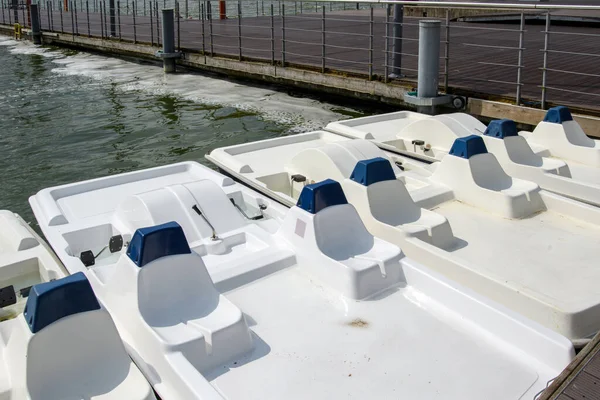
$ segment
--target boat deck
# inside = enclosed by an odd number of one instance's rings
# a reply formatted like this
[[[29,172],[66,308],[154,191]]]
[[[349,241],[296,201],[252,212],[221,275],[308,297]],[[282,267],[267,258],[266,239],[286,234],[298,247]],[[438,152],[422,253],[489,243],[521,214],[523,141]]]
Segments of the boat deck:
[[[540,384],[535,359],[524,360],[511,348],[443,304],[431,294],[409,284],[393,288],[374,298],[360,302],[347,300],[319,285],[299,267],[292,267],[226,293],[226,297],[243,311],[250,323],[256,348],[250,354],[208,372],[206,376],[214,387],[229,398],[348,398],[387,398],[394,393],[396,398],[475,398],[498,399],[518,398]],[[264,376],[277,376],[282,379],[269,380],[269,395],[265,393]],[[504,382],[511,382],[508,389]]]
[[[537,400],[596,400],[600,399],[600,358],[600,332],[594,338],[575,358],[559,376],[555,379]]]
[[[598,266],[590,262],[594,257],[600,244],[600,229],[595,225],[571,219],[556,212],[544,212],[519,220],[518,226],[512,221],[483,211],[458,201],[453,201],[443,204],[433,210],[445,216],[449,220],[455,235],[462,242],[468,237],[468,243],[459,246],[451,252],[456,256],[477,264],[490,277],[495,277],[520,292],[532,295],[560,309],[572,311],[586,309],[596,303],[592,300],[600,295],[600,290],[593,277]],[[519,231],[515,232],[516,225]]]

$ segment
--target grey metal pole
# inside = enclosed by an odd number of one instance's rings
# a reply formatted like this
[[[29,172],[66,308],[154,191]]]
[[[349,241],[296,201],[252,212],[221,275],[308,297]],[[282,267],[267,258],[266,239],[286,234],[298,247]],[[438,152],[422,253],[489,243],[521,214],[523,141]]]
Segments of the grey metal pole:
[[[12,1],[14,13],[14,23],[19,23],[18,10],[18,0],[14,0]]]
[[[207,9],[208,13],[207,13],[209,25],[209,39],[210,53],[211,57],[214,56],[213,36],[212,19],[212,6],[210,1],[208,1],[207,4]]]
[[[440,33],[441,21],[437,20],[421,20],[419,23],[419,42],[418,65],[418,75],[417,96],[420,98],[432,98],[436,97],[438,93],[439,75]]]
[[[120,1],[117,1],[117,16],[118,32],[118,36],[120,42],[122,40],[121,29],[120,9]]]
[[[238,0],[237,4],[238,20],[238,51],[239,61],[242,61],[242,27],[241,23],[242,19],[242,11],[241,2],[242,1]]]
[[[136,2],[133,2],[132,6],[132,10],[133,28],[133,43],[136,44],[137,42],[136,20],[137,8]]]
[[[373,62],[374,32],[374,17],[373,6],[369,4],[369,54],[368,52],[369,57],[368,74],[368,79],[371,80],[373,79]]]
[[[270,13],[271,11],[270,20],[270,24],[271,29],[270,33],[271,37],[271,65],[275,65],[275,49],[274,28],[274,8],[272,3],[270,6]]]
[[[115,4],[115,0],[109,0],[109,4],[110,32],[110,36],[112,37],[116,37],[116,27]]]
[[[181,44],[180,25],[180,8],[179,1],[177,1],[175,2],[177,21],[177,48],[179,52],[181,48]]]
[[[282,28],[282,67],[285,67],[285,16],[282,12],[281,14]]]
[[[78,20],[77,5],[75,0],[74,5],[74,9],[75,27],[75,32],[78,36],[79,35],[78,28]]]
[[[546,24],[544,44],[544,48],[542,74],[542,84],[541,107],[542,109],[546,109],[546,95],[547,97],[546,88],[547,71],[548,61],[548,55],[550,28],[550,24],[551,20],[549,11],[546,15]]]
[[[323,5],[322,8],[322,17],[321,36],[322,42],[321,67],[322,73],[325,73],[326,55],[326,33],[325,35],[326,27],[326,19],[325,21],[326,16],[325,5]]]
[[[88,37],[91,37],[90,18],[89,20],[89,2],[90,1],[86,0],[86,9],[87,25]]]
[[[167,56],[163,58],[164,73],[171,73],[175,72],[175,59],[169,56],[175,53],[175,38],[174,9],[162,9],[162,33],[163,51],[163,55]]]
[[[48,23],[48,27],[51,32],[52,30],[51,21],[50,6],[50,2],[48,2],[46,3],[47,9]],[[26,20],[23,14],[23,21],[25,21]]]
[[[519,45],[518,59],[517,74],[517,78],[516,101],[516,105],[519,105],[521,102],[521,82],[522,70],[523,66],[522,63],[523,57],[524,35],[524,14],[522,11],[520,21]]]
[[[149,4],[150,18],[150,29],[151,43],[152,47],[154,45],[154,41],[153,20],[153,3],[151,0]]]
[[[75,33],[74,15],[73,13],[73,4],[71,1],[69,6],[71,14],[72,30],[72,35],[74,41]]]
[[[36,45],[42,45],[41,36],[41,29],[40,25],[38,9],[39,5],[37,4],[30,4],[31,16],[31,26],[33,42]]]
[[[159,16],[159,5],[158,0],[155,3],[155,15],[157,34],[157,43],[159,47],[161,44],[161,36],[159,32],[161,31],[160,27]]]
[[[402,49],[403,27],[403,19],[404,9],[402,5],[394,4],[393,9],[394,16],[393,19],[393,23],[392,62],[392,69],[390,77],[394,78],[398,78],[402,77],[401,71]]]
[[[200,5],[200,13],[201,23],[202,43],[202,53],[204,57],[205,63],[206,63],[205,39],[205,20],[206,16],[205,11],[205,4],[203,3],[201,4]]]
[[[388,83],[389,71],[389,18],[391,9],[391,5],[387,3],[386,10],[385,31],[384,54],[384,83]]]
[[[450,10],[446,8],[446,18],[445,45],[444,68],[444,89],[445,93],[448,93],[449,79],[449,53],[450,47],[449,49],[450,41]]]
[[[185,5],[184,3],[185,9],[185,18],[188,19],[189,15],[189,0],[185,0]]]
[[[60,4],[60,9],[59,7],[60,13],[60,19],[61,29],[61,33],[64,33],[63,13],[64,4]]]
[[[102,3],[99,4],[100,8],[100,36],[103,40],[104,38],[104,14],[102,11]]]

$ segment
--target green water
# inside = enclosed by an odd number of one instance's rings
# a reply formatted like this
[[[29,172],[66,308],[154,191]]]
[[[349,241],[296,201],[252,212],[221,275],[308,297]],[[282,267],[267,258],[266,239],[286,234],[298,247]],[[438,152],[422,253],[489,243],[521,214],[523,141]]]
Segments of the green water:
[[[20,214],[28,222],[35,221],[28,203],[28,197],[45,187],[187,160],[193,160],[205,163],[204,155],[216,147],[278,136],[315,128],[333,120],[356,114],[353,110],[279,93],[270,89],[254,88],[235,83],[190,74],[173,78],[172,82],[164,83],[160,68],[96,56],[52,50],[48,52],[23,45],[9,46],[0,39],[0,106],[2,111],[0,115],[0,209],[8,209]],[[220,89],[230,92],[213,100],[211,95]],[[312,117],[301,117],[304,111]]]

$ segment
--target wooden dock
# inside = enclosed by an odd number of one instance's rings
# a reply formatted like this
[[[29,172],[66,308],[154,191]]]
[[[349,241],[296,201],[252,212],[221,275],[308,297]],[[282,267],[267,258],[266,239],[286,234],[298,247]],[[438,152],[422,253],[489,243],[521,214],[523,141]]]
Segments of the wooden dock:
[[[575,358],[567,367],[548,387],[537,400],[600,400],[600,331],[594,338]]]

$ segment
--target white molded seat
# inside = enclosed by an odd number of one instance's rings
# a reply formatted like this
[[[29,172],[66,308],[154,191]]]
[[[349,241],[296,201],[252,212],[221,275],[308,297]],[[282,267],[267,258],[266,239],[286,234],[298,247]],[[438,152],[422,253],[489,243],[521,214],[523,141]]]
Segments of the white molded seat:
[[[0,396],[4,394],[9,399],[25,399],[54,400],[77,399],[149,400],[155,398],[151,387],[128,355],[110,315],[98,302],[84,274],[80,272],[63,279],[33,286],[24,313],[18,317],[0,324],[0,368],[5,373],[0,380]]]

